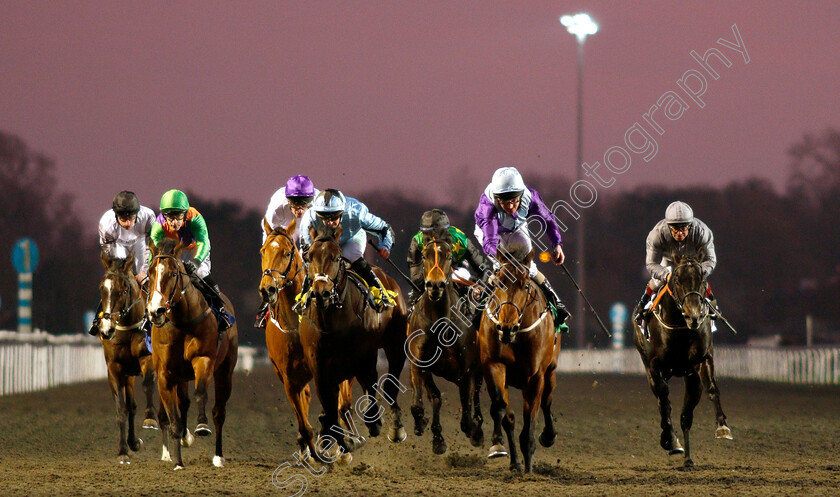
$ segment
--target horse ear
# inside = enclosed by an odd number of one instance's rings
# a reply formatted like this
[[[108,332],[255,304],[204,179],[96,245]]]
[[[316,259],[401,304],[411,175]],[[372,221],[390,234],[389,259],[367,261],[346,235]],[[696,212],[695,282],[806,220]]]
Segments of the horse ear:
[[[271,234],[272,230],[270,226],[267,221],[263,217],[262,223],[262,227],[264,231],[265,234],[267,235]]]
[[[316,240],[318,236],[318,232],[314,225],[310,225],[309,231],[310,239],[311,240]]]
[[[179,240],[173,250],[173,255],[178,259],[183,248],[182,242]]]
[[[289,224],[285,229],[281,231],[285,232],[287,235],[291,236],[294,232],[295,234],[297,224],[297,220],[295,217]]]
[[[101,260],[106,270],[109,269],[110,264],[109,263],[109,256],[104,252],[106,251],[101,251]]]
[[[533,248],[532,248],[522,261],[524,265],[529,266],[532,261],[533,261],[534,257],[534,252]]]
[[[123,270],[126,272],[133,272],[133,270],[135,258],[134,254],[129,254],[127,258],[125,260],[123,264]]]
[[[341,226],[339,226],[334,230],[333,235],[334,239],[337,241],[340,239],[342,232]]]
[[[158,251],[157,245],[150,241],[149,246],[151,257],[155,257],[157,255]]]

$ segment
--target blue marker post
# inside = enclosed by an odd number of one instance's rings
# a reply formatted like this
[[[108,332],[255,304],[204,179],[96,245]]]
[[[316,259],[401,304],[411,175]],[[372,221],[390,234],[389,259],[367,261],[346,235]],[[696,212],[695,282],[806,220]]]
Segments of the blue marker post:
[[[38,263],[39,252],[33,239],[26,238],[22,238],[15,243],[12,253],[12,259],[13,265],[18,273],[18,333],[32,333],[32,305],[33,291],[32,287],[33,273]]]
[[[612,327],[612,348],[616,351],[614,354],[614,366],[613,368],[615,372],[621,372],[622,360],[620,350],[624,348],[624,327],[627,316],[627,308],[623,303],[617,302],[610,307],[610,316]]]

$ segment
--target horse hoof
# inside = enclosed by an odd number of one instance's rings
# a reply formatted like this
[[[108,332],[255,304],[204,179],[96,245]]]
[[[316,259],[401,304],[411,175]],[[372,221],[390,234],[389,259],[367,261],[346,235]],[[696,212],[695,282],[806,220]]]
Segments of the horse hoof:
[[[470,442],[473,447],[479,447],[483,446],[484,440],[484,435],[482,429],[478,429],[470,436]]]
[[[680,447],[669,450],[668,453],[670,455],[680,455],[684,454],[684,449]]]
[[[547,448],[552,446],[555,442],[556,438],[556,433],[550,433],[542,432],[539,437],[539,441],[542,446]]]
[[[144,442],[141,438],[137,438],[135,443],[133,444],[129,444],[129,448],[133,451],[136,452],[140,450],[143,446]]]
[[[181,464],[176,464],[173,469],[173,471],[185,470],[185,466]]]
[[[692,468],[694,467],[694,463],[692,459],[686,459],[684,462],[683,467],[686,468]]]
[[[158,421],[152,418],[147,418],[143,421],[142,428],[144,429],[148,429],[159,430],[159,426]]]
[[[201,423],[196,426],[194,434],[197,436],[209,436],[212,432],[209,426],[205,423]]]
[[[217,467],[224,467],[226,462],[225,458],[220,456],[214,456],[212,461],[214,466]]]
[[[191,447],[194,441],[193,433],[189,433],[191,432],[187,428],[185,437],[181,438],[181,439],[180,443],[182,447]]]
[[[715,434],[715,439],[725,439],[732,440],[733,438],[730,428],[727,426],[721,426],[716,429]]]
[[[343,466],[348,465],[352,462],[353,458],[352,454],[348,452],[344,452],[337,460],[336,463]]]
[[[130,457],[127,455],[122,455],[118,456],[118,463],[121,465],[129,465],[130,463]]]
[[[444,454],[448,448],[445,442],[442,438],[434,438],[432,446],[433,452],[438,455]]]
[[[171,462],[171,456],[169,451],[167,447],[164,445],[162,449],[161,461],[167,462]]]
[[[488,455],[488,459],[490,459],[508,456],[508,452],[505,448],[503,444],[494,444],[490,449]]]
[[[359,449],[365,445],[367,441],[362,435],[357,438],[353,437],[354,438],[345,438],[346,450],[343,452],[353,452]]]
[[[389,432],[388,437],[389,441],[395,443],[399,443],[405,441],[407,437],[406,430],[402,427],[397,428],[392,428]]]
[[[375,423],[368,426],[369,434],[372,437],[377,437],[381,433],[381,429],[382,427],[381,423]]]

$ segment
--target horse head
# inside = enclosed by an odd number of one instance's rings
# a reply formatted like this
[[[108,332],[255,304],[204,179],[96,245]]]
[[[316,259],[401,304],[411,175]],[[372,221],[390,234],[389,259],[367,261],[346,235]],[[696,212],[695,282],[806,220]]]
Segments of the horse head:
[[[149,283],[150,295],[148,307],[149,314],[154,325],[160,327],[166,322],[166,315],[180,300],[186,288],[187,283],[183,280],[188,276],[180,259],[182,243],[173,239],[164,238],[156,247],[153,243],[150,247],[152,257],[149,272]]]
[[[341,227],[332,228],[328,226],[324,226],[317,229],[313,227],[309,230],[312,241],[307,257],[309,261],[307,273],[311,284],[311,293],[314,297],[319,307],[326,309],[331,304],[338,304],[338,287],[344,272],[344,263],[339,242],[341,234]]]
[[[139,287],[133,275],[134,256],[130,255],[126,258],[112,258],[102,252],[101,259],[106,271],[100,283],[99,287],[102,303],[102,311],[100,315],[99,327],[100,335],[106,339],[112,339],[120,320],[129,314],[133,307],[141,302]]]
[[[495,290],[486,310],[491,320],[495,325],[500,341],[506,344],[512,344],[516,342],[517,333],[519,332],[526,307],[533,299],[529,275],[529,268],[533,258],[533,250],[523,255],[524,249],[514,248],[510,250],[499,249],[499,261],[501,265],[495,276],[494,282]]]
[[[422,254],[425,276],[425,289],[432,301],[438,301],[443,297],[447,285],[451,280],[452,250],[450,244],[445,241],[432,238],[426,242]]]
[[[701,264],[693,257],[679,257],[674,260],[674,268],[669,283],[675,303],[684,318],[689,329],[697,330],[709,316],[709,307],[705,295],[707,287],[706,276]]]
[[[268,235],[260,251],[262,264],[262,277],[260,281],[259,290],[263,303],[274,305],[277,301],[279,292],[285,288],[294,284],[303,269],[303,261],[295,246],[294,242],[288,231],[278,227]]]

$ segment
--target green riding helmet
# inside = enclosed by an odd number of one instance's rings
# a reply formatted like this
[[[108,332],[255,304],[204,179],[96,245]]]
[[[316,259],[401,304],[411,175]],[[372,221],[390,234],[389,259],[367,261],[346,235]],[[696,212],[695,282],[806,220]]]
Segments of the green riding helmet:
[[[187,196],[180,190],[173,189],[166,192],[162,197],[160,203],[160,211],[164,213],[186,212],[190,207]]]

